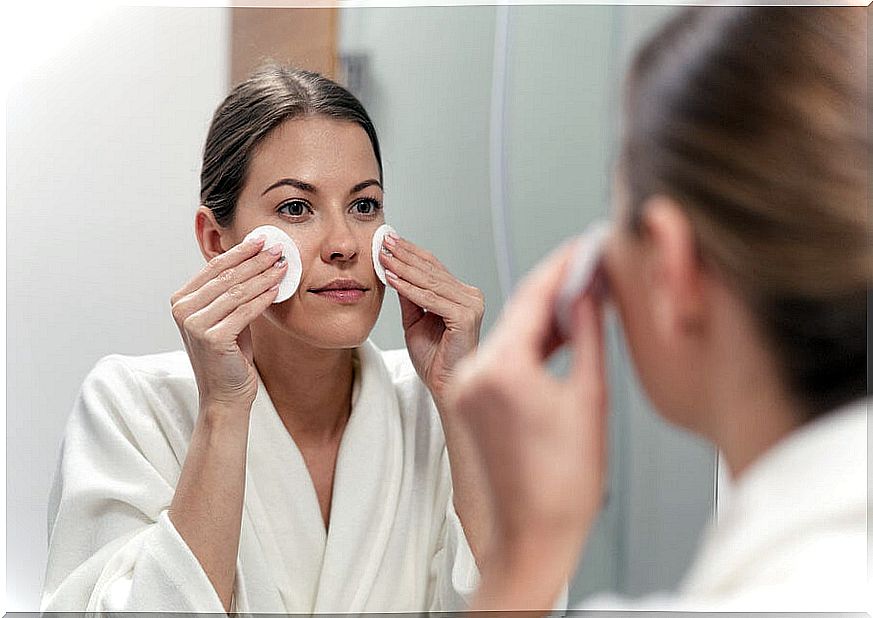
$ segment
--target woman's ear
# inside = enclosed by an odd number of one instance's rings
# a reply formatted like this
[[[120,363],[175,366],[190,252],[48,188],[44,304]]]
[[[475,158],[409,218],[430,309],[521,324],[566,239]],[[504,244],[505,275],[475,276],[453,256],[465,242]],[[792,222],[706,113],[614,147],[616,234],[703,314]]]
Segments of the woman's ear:
[[[693,336],[699,333],[704,322],[705,312],[705,274],[698,253],[694,231],[689,219],[675,200],[666,196],[652,196],[645,205],[642,216],[643,234],[649,249],[644,267],[651,287],[655,326],[668,341],[675,341],[677,337]]]
[[[201,205],[198,209],[195,216],[195,232],[202,254],[207,261],[224,252],[232,246],[230,239],[226,237],[228,234],[227,230],[219,225],[215,219],[213,212],[207,207]]]

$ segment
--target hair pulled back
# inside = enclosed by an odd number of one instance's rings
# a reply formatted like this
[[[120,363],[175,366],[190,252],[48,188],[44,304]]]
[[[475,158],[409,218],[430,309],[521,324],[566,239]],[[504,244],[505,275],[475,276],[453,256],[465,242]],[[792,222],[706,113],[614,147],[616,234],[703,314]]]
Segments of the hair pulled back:
[[[787,385],[803,407],[805,420],[866,394],[866,333],[867,299],[873,285],[873,247],[868,227],[868,190],[871,143],[867,133],[866,16],[863,8],[707,8],[687,9],[669,23],[635,56],[627,83],[624,138],[620,169],[628,190],[629,225],[638,232],[646,198],[660,193],[676,199],[692,222],[701,258],[721,270],[749,304],[775,355]]]
[[[382,181],[382,160],[375,128],[364,107],[348,90],[320,74],[281,65],[266,65],[236,86],[215,111],[205,143],[202,168],[200,197],[201,203],[211,209],[219,225],[226,226],[232,222],[237,201],[245,181],[252,154],[265,137],[286,120],[309,116],[320,116],[356,123],[367,133],[379,166],[380,182]]]

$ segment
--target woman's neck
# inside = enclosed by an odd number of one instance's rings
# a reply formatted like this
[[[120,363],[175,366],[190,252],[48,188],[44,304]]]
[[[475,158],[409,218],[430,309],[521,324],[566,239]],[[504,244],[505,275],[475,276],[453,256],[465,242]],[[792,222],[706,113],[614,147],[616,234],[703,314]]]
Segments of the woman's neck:
[[[707,354],[698,361],[706,385],[704,399],[699,405],[699,410],[705,410],[701,423],[702,433],[714,443],[723,455],[733,478],[739,477],[766,452],[800,425],[801,411],[800,406],[786,385],[774,354],[757,327],[756,320],[743,303],[732,294],[725,294],[718,300],[719,314],[713,324]]]
[[[718,414],[715,442],[724,457],[731,475],[735,480],[743,474],[761,457],[777,443],[786,437],[799,426],[796,409],[788,399],[783,397],[777,392],[760,392],[737,393],[730,410],[725,407]]]
[[[278,331],[269,324],[258,324],[251,332],[256,367],[281,420],[298,444],[324,444],[336,439],[341,435],[350,414],[354,374],[352,349],[320,349]]]

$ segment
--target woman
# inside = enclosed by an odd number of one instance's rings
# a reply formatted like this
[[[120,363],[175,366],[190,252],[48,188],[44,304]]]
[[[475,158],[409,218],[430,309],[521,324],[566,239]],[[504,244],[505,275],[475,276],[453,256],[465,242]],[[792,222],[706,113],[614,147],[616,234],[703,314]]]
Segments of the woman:
[[[635,57],[626,94],[624,145],[617,174],[616,219],[601,262],[642,384],[655,408],[669,421],[703,436],[720,449],[735,484],[717,526],[710,531],[676,598],[646,599],[634,607],[723,610],[863,610],[871,597],[866,575],[866,303],[873,284],[873,250],[867,228],[870,143],[866,128],[866,20],[863,9],[705,8],[686,10],[667,24]],[[601,326],[602,305],[589,293],[575,305],[573,334],[565,342],[555,327],[553,306],[573,248],[563,247],[524,281],[476,358],[463,363],[451,394],[475,433],[494,498],[495,540],[484,563],[475,608],[541,610],[551,603],[575,564],[601,504],[605,474],[606,389]],[[564,380],[549,375],[544,361],[563,342],[573,347],[574,365]]]
[[[469,441],[445,399],[445,385],[458,359],[476,349],[483,310],[482,293],[456,279],[433,257],[404,238],[389,237],[380,258],[399,297],[408,351],[381,352],[367,339],[381,308],[385,288],[376,276],[370,250],[373,233],[384,223],[381,157],[375,130],[362,105],[342,87],[315,73],[269,66],[235,88],[216,111],[206,142],[201,180],[201,204],[195,219],[196,237],[208,265],[172,295],[172,311],[186,351],[142,357],[107,356],[87,377],[68,426],[50,508],[50,545],[43,611],[332,612],[445,610],[459,607],[475,583],[485,521]],[[273,303],[288,263],[261,237],[242,242],[249,232],[262,225],[278,226],[294,239],[304,268],[298,291],[288,301]]]

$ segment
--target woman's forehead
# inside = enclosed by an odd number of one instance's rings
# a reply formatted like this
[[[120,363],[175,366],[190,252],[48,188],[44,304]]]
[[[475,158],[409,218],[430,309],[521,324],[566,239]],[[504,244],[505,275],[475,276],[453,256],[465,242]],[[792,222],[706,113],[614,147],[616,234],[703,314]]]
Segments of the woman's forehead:
[[[285,121],[268,135],[253,153],[249,170],[249,181],[256,187],[265,183],[264,188],[280,178],[294,178],[315,186],[324,185],[353,185],[370,178],[379,178],[379,169],[372,145],[366,132],[356,123],[315,116]]]

